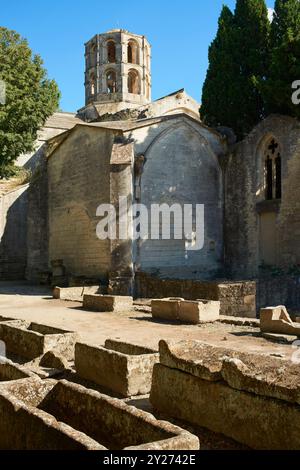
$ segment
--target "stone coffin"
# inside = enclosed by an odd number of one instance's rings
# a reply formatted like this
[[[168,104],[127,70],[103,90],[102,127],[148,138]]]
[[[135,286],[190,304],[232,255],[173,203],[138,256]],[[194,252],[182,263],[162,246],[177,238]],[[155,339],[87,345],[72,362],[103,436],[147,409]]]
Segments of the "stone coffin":
[[[174,344],[160,341],[160,363],[154,366],[152,386],[150,400],[154,408],[167,415],[179,419],[207,428],[214,432],[223,434],[254,449],[300,449],[300,366],[289,361],[264,355],[244,353],[224,348],[219,348],[199,342],[189,341]]]
[[[64,380],[59,382],[52,380],[42,381],[38,379],[23,379],[25,380],[0,385],[0,448],[11,450],[112,450],[199,450],[199,441],[197,437],[171,424],[156,420],[152,415],[127,405],[120,400],[114,399],[76,384],[72,384]]]
[[[220,302],[218,301],[199,300],[195,301],[189,301],[179,298],[167,298],[169,299],[152,300],[151,305],[153,318],[175,321],[190,324],[200,324],[213,322],[219,320],[220,316]]]
[[[76,286],[78,287],[71,287],[65,288],[55,287],[53,290],[53,298],[67,301],[82,302],[83,302],[83,298],[85,294],[99,294],[101,289],[99,286],[88,286],[80,287]]]
[[[289,315],[285,306],[279,306],[277,307],[271,307],[265,308],[260,310],[260,327],[262,332],[267,333],[271,333],[289,335],[300,336],[300,325],[297,323],[293,323]]]
[[[74,348],[77,337],[76,333],[48,326],[35,323],[25,322],[21,324],[16,324],[12,322],[0,323],[0,338],[5,344],[7,352],[15,354],[18,356],[32,360],[44,354],[48,351],[52,351],[63,356],[68,360],[72,360],[74,357]]]
[[[152,317],[156,319],[161,319],[165,320],[178,321],[179,319],[180,302],[184,300],[180,298],[169,298],[165,299],[151,300]]]
[[[118,312],[131,310],[133,306],[133,297],[123,296],[97,295],[96,294],[87,294],[83,296],[83,309],[99,312]]]
[[[156,351],[143,347],[112,340],[107,340],[104,347],[96,347],[85,344],[77,343],[75,347],[75,366],[77,374],[82,378],[104,387],[124,397],[128,397],[149,394],[151,387],[153,367],[156,362],[159,362],[159,355]]]

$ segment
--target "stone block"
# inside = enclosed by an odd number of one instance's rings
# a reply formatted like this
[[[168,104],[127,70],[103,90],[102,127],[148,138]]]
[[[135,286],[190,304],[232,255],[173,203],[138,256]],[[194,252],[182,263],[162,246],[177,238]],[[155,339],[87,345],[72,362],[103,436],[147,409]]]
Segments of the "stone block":
[[[180,302],[185,299],[177,298],[165,298],[167,299],[156,300],[152,300],[151,305],[153,318],[156,318],[165,320],[178,321],[179,319]]]
[[[183,323],[196,324],[211,322],[213,322],[219,319],[220,307],[220,302],[218,301],[199,300],[193,301],[187,301],[181,298],[166,298],[168,299],[156,300],[152,300],[151,305],[153,318],[157,318],[165,320],[175,321],[179,321]]]
[[[39,365],[42,367],[59,370],[65,370],[69,368],[69,366],[68,362],[63,356],[55,354],[53,351],[47,351],[42,357],[40,360]]]
[[[58,382],[54,380],[26,379],[20,381],[7,383],[0,386],[0,448],[10,450],[125,450],[199,450],[199,439],[187,431],[164,421],[159,421],[150,414],[125,404],[122,400],[114,399],[83,387],[63,380]]]
[[[55,287],[53,290],[53,298],[62,300],[79,302],[83,302],[83,298],[85,294],[99,294],[101,289],[101,287],[97,286],[75,286],[77,287],[73,287],[65,288]]]
[[[104,387],[122,396],[126,397],[149,394],[151,388],[152,374],[154,364],[159,361],[159,355],[156,351],[143,347],[112,340],[107,340],[104,347],[96,347],[85,344],[77,343],[75,347],[75,366],[77,374],[82,378],[88,380]]]
[[[153,374],[153,379],[150,400],[153,407],[168,416],[199,426],[204,427],[216,433],[220,433],[248,446],[254,449],[277,450],[300,450],[300,405],[292,405],[281,400],[274,399],[231,388],[224,382],[211,382],[160,364],[155,364]]]
[[[131,310],[133,307],[133,298],[128,296],[114,296],[106,295],[88,294],[83,295],[83,308],[87,310],[95,311],[100,312],[118,312]]]
[[[261,354],[244,353],[239,351],[215,346],[196,341],[166,342],[159,341],[160,362],[154,366],[150,400],[155,409],[171,417],[207,428],[214,432],[223,434],[255,449],[300,449],[300,407],[300,376],[299,365],[284,359]]]
[[[279,334],[300,336],[300,327],[297,323],[293,323],[289,315],[285,306],[278,306],[276,307],[272,307],[264,308],[260,310],[260,328],[262,332]]]
[[[13,322],[0,323],[0,340],[4,341],[7,352],[15,354],[18,356],[32,360],[44,354],[48,351],[52,351],[63,356],[68,360],[72,360],[74,357],[74,351],[75,343],[77,340],[77,335],[76,333],[36,323],[24,322],[20,324],[16,324]]]
[[[299,365],[289,360],[264,354],[252,353],[222,347],[218,347],[199,341],[184,341],[176,342],[160,340],[159,345],[160,363],[167,367],[181,371],[207,381],[225,381],[233,388],[294,403],[300,403],[300,374]],[[232,379],[238,376],[238,380]]]
[[[179,311],[179,319],[181,322],[195,324],[200,324],[213,322],[218,320],[220,315],[220,302],[218,301],[196,300],[198,301],[181,301]]]

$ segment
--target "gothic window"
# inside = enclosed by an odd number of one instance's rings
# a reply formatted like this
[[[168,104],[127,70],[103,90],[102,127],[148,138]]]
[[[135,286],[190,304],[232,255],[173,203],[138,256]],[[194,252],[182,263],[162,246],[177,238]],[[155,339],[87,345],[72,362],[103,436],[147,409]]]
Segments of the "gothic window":
[[[107,93],[111,94],[112,93],[116,93],[117,91],[117,85],[116,72],[114,71],[109,71],[106,76],[107,88]]]
[[[111,63],[115,63],[116,61],[116,46],[114,41],[108,41],[107,46],[107,52],[108,62]]]
[[[265,198],[268,200],[277,199],[281,199],[282,190],[281,173],[281,154],[279,145],[277,141],[273,138],[269,140],[266,146],[264,157],[265,171]]]
[[[135,41],[131,40],[128,44],[128,63],[137,64],[139,64],[139,47],[137,43]]]
[[[138,72],[134,70],[130,70],[128,76],[128,92],[134,94],[140,94],[140,81]]]

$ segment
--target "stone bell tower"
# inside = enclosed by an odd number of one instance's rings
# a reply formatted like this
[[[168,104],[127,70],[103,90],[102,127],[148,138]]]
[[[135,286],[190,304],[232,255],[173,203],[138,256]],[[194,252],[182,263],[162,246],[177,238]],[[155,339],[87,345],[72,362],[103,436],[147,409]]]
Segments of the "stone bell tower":
[[[86,106],[93,104],[107,106],[109,112],[115,112],[122,109],[136,107],[147,104],[151,101],[151,72],[150,68],[151,56],[151,46],[144,36],[133,34],[121,29],[116,29],[103,34],[98,34],[85,44],[85,50],[86,67],[85,76],[85,102]]]

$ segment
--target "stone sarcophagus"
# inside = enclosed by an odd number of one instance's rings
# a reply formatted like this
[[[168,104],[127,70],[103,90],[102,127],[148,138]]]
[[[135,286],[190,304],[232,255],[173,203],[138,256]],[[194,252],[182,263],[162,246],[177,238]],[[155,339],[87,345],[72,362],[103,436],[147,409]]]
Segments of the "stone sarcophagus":
[[[200,324],[213,322],[219,320],[220,310],[220,301],[199,300],[193,301],[188,301],[181,298],[165,298],[167,299],[156,300],[152,300],[151,305],[153,318],[171,321],[177,321],[190,324]]]
[[[53,298],[61,300],[79,302],[83,302],[83,299],[84,295],[89,294],[99,294],[101,290],[101,286],[76,286],[74,287],[69,287],[65,288],[55,287],[53,290]]]
[[[129,296],[99,295],[101,294],[85,294],[83,297],[83,309],[99,312],[118,312],[131,310],[133,306],[133,298]]]
[[[127,405],[123,401],[106,396],[77,384],[72,384],[63,380],[58,382],[52,379],[45,381],[31,378],[0,385],[0,448],[4,450],[149,450],[199,450],[199,441],[197,437],[182,429],[169,423],[159,421],[150,414]]]
[[[271,307],[260,309],[260,327],[262,332],[278,334],[282,334],[300,336],[300,326],[298,322],[294,323],[292,321],[290,315],[289,315],[285,306],[279,306],[275,307]]]
[[[12,353],[20,357],[32,360],[44,354],[48,351],[53,351],[71,361],[74,357],[74,349],[77,338],[77,334],[76,333],[48,326],[26,321],[20,323],[12,321],[14,322],[4,322],[0,323],[0,340],[4,342],[8,353]]]
[[[254,449],[300,450],[300,378],[299,365],[287,360],[260,354],[244,353],[237,351],[213,346],[195,341],[184,341],[176,344],[160,341],[160,362],[154,366],[152,386],[150,400],[154,408],[168,416],[179,419],[227,436]]]
[[[159,361],[159,354],[155,351],[147,348],[118,341],[111,340],[107,340],[104,347],[98,347],[80,343],[77,343],[75,347],[75,366],[77,374],[82,378],[104,387],[124,397],[128,397],[149,394],[151,387],[153,367],[155,363]]]

